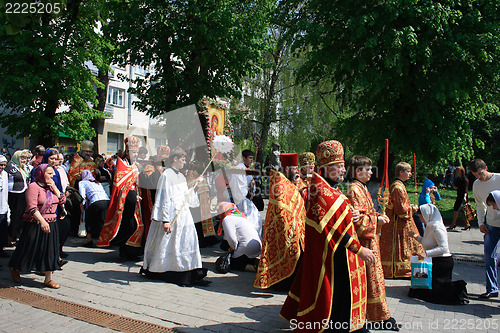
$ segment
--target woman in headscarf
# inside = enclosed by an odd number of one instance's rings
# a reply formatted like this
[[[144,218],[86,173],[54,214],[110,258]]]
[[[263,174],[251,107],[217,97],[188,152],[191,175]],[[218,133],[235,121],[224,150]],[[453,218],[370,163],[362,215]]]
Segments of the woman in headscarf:
[[[411,235],[424,246],[424,251],[418,254],[419,259],[421,260],[428,256],[432,258],[432,289],[421,289],[411,288],[409,294],[410,297],[418,298],[432,303],[445,304],[468,304],[467,296],[466,282],[462,280],[452,282],[452,273],[454,265],[454,261],[449,249],[447,231],[439,211],[433,204],[425,204],[420,207],[418,213],[420,219],[426,223],[426,228],[423,237],[415,234]]]
[[[83,199],[81,206],[82,212],[84,211],[84,204],[85,206],[85,219],[87,243],[82,246],[86,247],[95,247],[91,237],[95,236],[99,237],[103,226],[109,206],[110,200],[103,187],[94,177],[91,171],[87,170],[82,170],[82,179],[79,183],[79,191]]]
[[[28,155],[26,150],[20,150],[15,152],[11,160],[7,165],[5,169],[8,175],[8,203],[10,210],[10,217],[9,236],[12,241],[17,241],[23,227],[23,214],[26,207],[25,192],[28,188],[29,172],[27,167]]]
[[[494,190],[496,191],[492,191],[488,196],[486,200],[486,204],[496,210],[500,210],[500,190]]]
[[[428,178],[426,178],[423,183],[422,189],[421,193],[418,198],[418,205],[420,206],[426,204],[433,204],[437,201],[441,200],[441,197],[439,193],[436,185]],[[420,220],[416,213],[414,215],[414,221],[421,236],[423,236],[425,228],[424,222]]]
[[[59,237],[56,224],[57,217],[56,212],[57,206],[64,203],[66,199],[56,186],[53,180],[54,174],[54,169],[47,164],[42,163],[38,167],[34,169],[34,182],[29,185],[26,194],[26,200],[27,206],[23,218],[26,223],[18,243],[9,263],[10,272],[15,283],[21,283],[20,272],[29,273],[34,269],[45,273],[45,278],[44,285],[50,288],[58,289],[60,286],[52,280],[52,271],[60,269],[59,258]]]
[[[69,234],[71,227],[71,223],[69,218],[63,205],[57,209],[56,213],[58,217],[57,224],[58,222],[58,227],[60,247],[60,254],[61,258],[65,258],[68,256],[63,250],[63,246]],[[61,176],[57,168],[59,164],[59,153],[55,148],[51,148],[46,150],[44,154],[42,159],[42,163],[46,163],[53,168],[54,172],[53,180],[56,186],[61,193],[65,193],[65,189],[62,184]],[[61,266],[68,262],[66,261],[61,261]]]

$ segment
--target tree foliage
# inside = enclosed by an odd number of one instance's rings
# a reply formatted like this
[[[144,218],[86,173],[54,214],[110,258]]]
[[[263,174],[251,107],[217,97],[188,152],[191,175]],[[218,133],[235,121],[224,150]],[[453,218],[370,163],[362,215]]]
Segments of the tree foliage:
[[[260,58],[261,39],[265,33],[270,11],[275,4],[269,0],[240,1],[236,0],[196,0],[186,1],[133,0],[118,3],[112,22],[106,29],[119,41],[117,62],[145,66],[149,65],[152,70],[143,78],[139,78],[134,81],[136,87],[130,91],[138,96],[139,100],[134,104],[138,109],[154,116],[185,105],[194,104],[204,96],[219,97],[239,96],[241,88],[241,78],[257,70],[255,62]]]
[[[482,118],[486,108],[494,108],[498,103],[498,89],[500,51],[499,28],[499,2],[486,0],[442,0],[399,0],[358,2],[350,0],[311,0],[303,1],[288,0],[281,3],[287,8],[301,8],[287,13],[293,15],[289,21],[299,35],[294,47],[307,53],[307,59],[298,72],[298,81],[329,79],[335,88],[337,98],[347,102],[352,114],[340,121],[337,130],[338,138],[352,146],[360,153],[382,149],[384,138],[390,138],[392,151],[398,158],[409,159],[413,151],[422,159],[433,165],[472,157],[474,139],[470,122]]]
[[[104,115],[92,107],[96,104],[96,88],[102,86],[86,64],[91,61],[98,69],[107,71],[109,63],[103,58],[113,46],[99,31],[99,24],[105,24],[103,16],[105,12],[102,1],[77,1],[68,0],[58,16],[54,16],[49,13],[38,14],[25,18],[18,34],[8,35],[5,28],[13,23],[12,17],[7,18],[4,13],[0,13],[0,19],[3,24],[4,32],[0,34],[0,67],[2,74],[0,81],[0,102],[5,111],[0,116],[0,124],[7,129],[7,134],[20,137],[31,137],[35,143],[41,143],[48,146],[53,144],[52,139],[58,136],[58,131],[63,130],[69,136],[77,140],[89,139],[95,135],[95,130],[88,125],[90,120]],[[61,107],[61,112],[55,112]]]
[[[295,36],[287,26],[282,24],[282,13],[275,11],[272,16],[271,23],[262,54],[261,60],[258,64],[260,71],[255,75],[244,79],[244,99],[232,104],[241,105],[238,109],[231,110],[240,120],[240,136],[247,139],[252,137],[252,132],[256,126],[263,148],[257,155],[256,160],[261,163],[265,161],[271,150],[271,144],[274,140],[281,144],[281,150],[292,152],[315,151],[318,143],[331,138],[333,134],[331,123],[336,122],[338,117],[344,115],[339,110],[339,105],[331,93],[332,85],[328,82],[297,82],[296,77],[297,69],[303,64],[304,54],[294,55],[292,48]]]

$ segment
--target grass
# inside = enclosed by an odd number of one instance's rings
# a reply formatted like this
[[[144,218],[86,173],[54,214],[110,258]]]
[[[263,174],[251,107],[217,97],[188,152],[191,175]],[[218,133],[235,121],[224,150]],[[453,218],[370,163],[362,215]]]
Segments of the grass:
[[[441,200],[435,202],[436,207],[440,210],[444,223],[447,225],[451,224],[453,216],[453,207],[455,202],[456,196],[456,191],[451,187],[445,187],[440,185],[438,190],[441,196]],[[406,184],[407,189],[410,201],[410,203],[415,204],[414,185],[412,184]],[[469,202],[474,209],[476,209],[476,203],[472,191],[468,191]],[[463,216],[459,215],[459,221],[457,221],[457,225],[464,225]],[[417,189],[419,195],[422,190],[422,183],[417,183]],[[470,222],[474,225],[477,225],[477,218]]]

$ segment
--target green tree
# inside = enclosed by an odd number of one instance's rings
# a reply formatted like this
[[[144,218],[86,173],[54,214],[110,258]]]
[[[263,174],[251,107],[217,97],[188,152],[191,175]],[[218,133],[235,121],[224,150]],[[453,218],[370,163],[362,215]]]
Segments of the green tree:
[[[151,115],[157,115],[185,105],[196,104],[204,95],[212,97],[224,97],[239,96],[243,77],[257,70],[256,63],[259,58],[262,38],[265,34],[270,12],[274,5],[272,0],[254,0],[250,1],[228,0],[199,0],[185,1],[134,0],[117,3],[112,23],[107,26],[106,30],[119,41],[117,63],[148,66],[152,69],[145,77],[134,80],[135,87],[130,92],[138,95],[139,101],[135,102],[135,107]]]
[[[231,103],[240,107],[232,109],[232,113],[240,119],[235,119],[234,124],[240,124],[240,138],[251,139],[255,126],[262,143],[263,149],[257,153],[256,160],[261,163],[265,161],[270,152],[272,140],[281,144],[281,149],[290,152],[314,151],[319,143],[333,138],[335,132],[333,128],[340,117],[345,117],[345,110],[341,108],[332,91],[334,88],[330,82],[297,82],[295,75],[298,68],[303,64],[304,54],[294,55],[291,49],[294,37],[283,27],[279,25],[279,21],[276,16],[269,31],[258,74],[245,78],[244,100]]]
[[[107,72],[109,63],[103,57],[113,46],[99,31],[99,27],[105,24],[103,1],[74,1],[68,0],[57,16],[50,13],[38,14],[23,18],[23,24],[19,25],[20,32],[12,30],[13,17],[6,17],[5,12],[0,13],[0,19],[4,24],[0,38],[0,68],[3,74],[0,79],[0,104],[5,110],[0,116],[0,124],[7,129],[7,134],[20,137],[31,137],[33,144],[40,143],[50,147],[59,132],[62,128],[68,136],[77,140],[89,139],[96,135],[89,121],[103,116],[103,112],[93,108],[96,103],[96,88],[104,87],[89,68],[88,63],[92,63],[101,71]],[[10,25],[9,32],[16,34],[7,34],[7,29]]]
[[[299,33],[295,47],[307,53],[307,59],[298,72],[298,81],[330,79],[335,88],[336,97],[346,102],[352,114],[338,122],[338,138],[355,147],[357,154],[382,149],[384,137],[390,139],[392,152],[399,158],[410,158],[412,151],[428,163],[437,166],[446,162],[472,157],[474,136],[471,130],[471,121],[483,117],[484,109],[498,106],[498,89],[500,51],[499,36],[499,1],[480,0],[474,1],[397,0],[360,2],[349,0],[308,0],[301,3],[300,11],[288,11],[290,27]],[[281,3],[288,8],[295,8],[300,1],[288,0]]]

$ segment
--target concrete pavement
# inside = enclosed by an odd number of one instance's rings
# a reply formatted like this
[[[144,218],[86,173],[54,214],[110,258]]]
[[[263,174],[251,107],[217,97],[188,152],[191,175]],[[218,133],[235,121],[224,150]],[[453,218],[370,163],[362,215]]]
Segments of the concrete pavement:
[[[58,291],[42,287],[43,277],[33,274],[23,275],[21,288],[119,315],[187,332],[272,332],[289,330],[289,324],[278,316],[286,294],[253,288],[254,273],[244,272],[221,274],[215,273],[214,262],[222,252],[217,246],[202,249],[203,265],[209,269],[208,277],[213,283],[208,287],[182,287],[144,278],[138,274],[142,263],[123,262],[119,258],[117,249],[88,249],[80,246],[86,240],[70,237],[64,250],[69,253],[69,262],[63,270],[54,274],[54,280],[62,286]],[[454,279],[463,279],[468,282],[467,287],[472,300],[469,305],[451,306],[426,303],[407,297],[410,280],[386,280],[386,292],[392,316],[403,325],[402,332],[467,332],[475,331],[490,332],[500,332],[500,299],[480,300],[476,297],[485,291],[485,277],[483,263],[473,262],[482,260],[482,234],[475,228],[468,231],[457,231],[449,232],[450,247],[455,256]],[[111,330],[5,299],[0,299],[0,316],[3,320],[0,326],[0,332],[22,331],[65,332],[71,331],[106,332]],[[16,286],[11,280],[7,266],[8,259],[0,257],[0,284]]]

